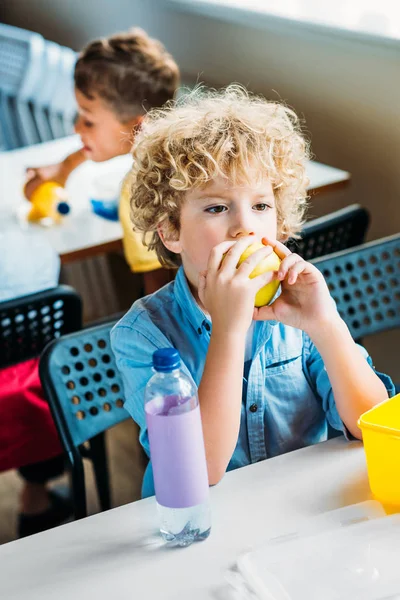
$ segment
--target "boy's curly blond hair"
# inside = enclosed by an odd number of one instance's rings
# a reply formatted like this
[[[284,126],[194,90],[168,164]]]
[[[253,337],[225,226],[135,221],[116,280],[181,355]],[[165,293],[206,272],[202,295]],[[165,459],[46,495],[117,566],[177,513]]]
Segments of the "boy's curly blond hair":
[[[167,235],[175,239],[180,227],[180,208],[188,190],[205,186],[216,176],[222,176],[235,185],[249,181],[248,174],[258,170],[260,179],[268,176],[272,184],[276,201],[279,239],[296,236],[302,226],[307,202],[307,178],[305,174],[305,163],[309,157],[308,146],[302,134],[298,118],[294,112],[280,103],[268,101],[261,97],[252,96],[240,85],[232,85],[220,91],[197,88],[163,109],[150,111],[143,121],[142,127],[135,140],[133,150],[134,163],[129,176],[131,191],[131,219],[135,230],[143,232],[145,243],[156,252],[162,265],[176,267],[180,264],[180,257],[166,249],[157,232],[157,227],[162,223]]]
[[[75,87],[91,100],[97,95],[112,109],[119,121],[123,123],[146,113],[149,109],[160,107],[173,98],[180,79],[179,69],[175,61],[160,42],[151,38],[140,28],[133,28],[125,32],[121,32],[109,37],[92,41],[81,51],[75,66],[74,77]]]

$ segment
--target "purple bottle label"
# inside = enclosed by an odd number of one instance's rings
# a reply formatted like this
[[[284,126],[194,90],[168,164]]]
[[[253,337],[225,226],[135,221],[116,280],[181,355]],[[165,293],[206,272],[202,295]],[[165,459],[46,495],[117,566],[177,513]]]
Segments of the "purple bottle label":
[[[153,468],[154,482],[157,502],[164,507],[175,508],[186,508],[201,504],[207,500],[209,492],[207,468],[199,405],[187,412],[176,414],[160,414],[160,409],[155,405],[155,401],[150,401],[145,407],[150,447],[150,454]]]

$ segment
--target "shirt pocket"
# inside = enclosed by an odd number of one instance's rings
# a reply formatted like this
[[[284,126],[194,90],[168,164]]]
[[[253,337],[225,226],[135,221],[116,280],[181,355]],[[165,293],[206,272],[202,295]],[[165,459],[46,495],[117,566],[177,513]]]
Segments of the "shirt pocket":
[[[273,455],[284,453],[310,444],[315,441],[316,430],[320,430],[325,418],[322,407],[308,381],[303,369],[302,354],[295,351],[292,355],[275,359],[271,358],[265,366],[265,425],[270,437],[270,444]]]

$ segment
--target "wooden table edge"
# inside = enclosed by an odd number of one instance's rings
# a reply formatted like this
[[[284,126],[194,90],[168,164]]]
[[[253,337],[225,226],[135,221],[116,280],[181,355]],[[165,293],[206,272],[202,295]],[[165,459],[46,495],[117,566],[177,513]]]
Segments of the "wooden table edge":
[[[83,260],[97,255],[104,254],[111,252],[120,252],[123,248],[122,237],[112,241],[99,244],[95,246],[91,246],[60,254],[60,257],[62,265],[65,265],[79,260]]]

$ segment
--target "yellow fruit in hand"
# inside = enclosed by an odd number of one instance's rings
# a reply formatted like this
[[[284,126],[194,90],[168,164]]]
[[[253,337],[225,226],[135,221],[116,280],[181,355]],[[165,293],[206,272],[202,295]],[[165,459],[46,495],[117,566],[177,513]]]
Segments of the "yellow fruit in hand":
[[[275,252],[272,252],[271,254],[261,260],[250,274],[250,279],[268,271],[278,271],[281,261]],[[280,283],[277,279],[273,281],[261,288],[257,293],[255,299],[255,307],[260,307],[268,304],[272,299],[278,290]],[[251,254],[265,246],[262,244],[257,242],[250,245],[242,254],[238,262],[238,266],[248,258]]]

